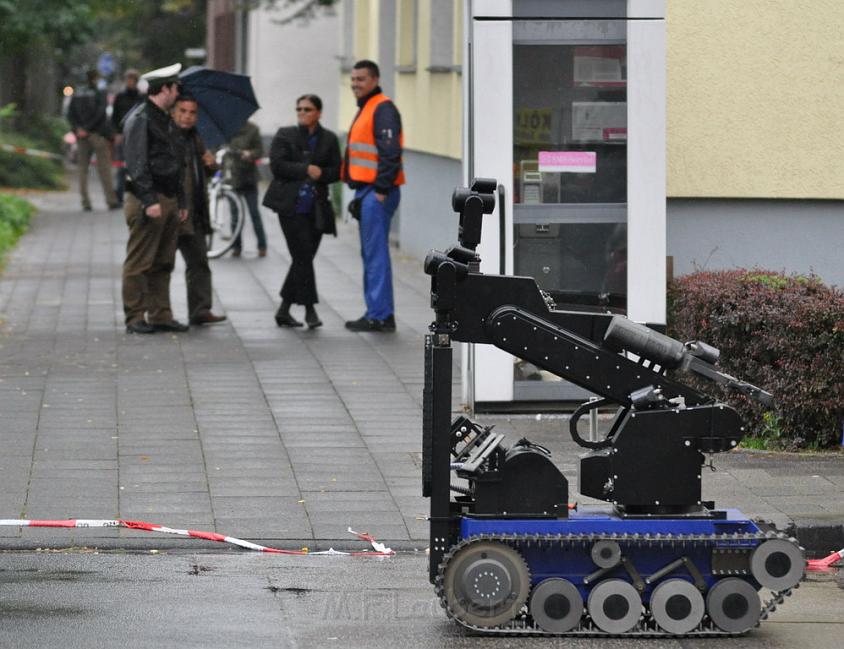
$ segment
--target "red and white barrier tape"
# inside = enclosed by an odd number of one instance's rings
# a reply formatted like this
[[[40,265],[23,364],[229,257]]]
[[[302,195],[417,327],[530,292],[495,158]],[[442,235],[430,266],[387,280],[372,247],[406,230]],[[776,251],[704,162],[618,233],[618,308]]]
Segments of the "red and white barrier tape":
[[[830,567],[844,559],[844,549],[834,552],[825,558],[819,559],[807,560],[807,566],[809,570],[822,570]]]
[[[173,528],[145,522],[120,519],[108,520],[85,519],[47,520],[7,519],[0,519],[0,527],[35,527],[58,528],[111,528],[120,527],[129,529],[177,535],[231,544],[242,548],[267,553],[290,555],[332,555],[385,557],[395,555],[394,551],[378,541],[370,534],[357,532],[348,527],[348,532],[369,543],[373,547],[372,551],[341,552],[333,549],[312,552],[305,548],[301,550],[286,550],[269,547],[217,533]]]
[[[59,154],[39,150],[31,149],[24,147],[0,143],[0,150],[35,157],[62,160],[63,156]]]

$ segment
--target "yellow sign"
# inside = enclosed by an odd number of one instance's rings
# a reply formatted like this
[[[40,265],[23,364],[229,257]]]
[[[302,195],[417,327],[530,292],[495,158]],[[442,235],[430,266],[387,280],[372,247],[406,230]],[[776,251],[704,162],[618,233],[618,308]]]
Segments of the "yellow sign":
[[[552,132],[552,120],[553,110],[549,108],[526,108],[514,110],[514,141],[515,145],[547,144],[551,142]]]

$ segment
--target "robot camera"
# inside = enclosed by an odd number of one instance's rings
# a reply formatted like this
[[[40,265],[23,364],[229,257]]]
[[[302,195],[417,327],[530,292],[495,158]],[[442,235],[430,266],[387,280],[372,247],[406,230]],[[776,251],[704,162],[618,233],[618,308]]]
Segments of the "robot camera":
[[[482,204],[482,214],[491,214],[495,207],[495,194],[497,187],[497,183],[496,179],[478,178],[473,180],[472,184],[470,188],[460,187],[455,189],[452,196],[452,205],[454,212],[463,213],[466,208],[468,201],[473,198],[479,199]]]

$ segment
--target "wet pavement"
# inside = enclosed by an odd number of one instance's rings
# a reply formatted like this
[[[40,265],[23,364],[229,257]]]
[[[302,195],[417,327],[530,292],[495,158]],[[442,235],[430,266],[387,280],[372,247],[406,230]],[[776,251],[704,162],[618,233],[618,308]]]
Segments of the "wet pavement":
[[[403,647],[462,647],[476,649],[514,647],[638,647],[653,649],[688,649],[722,647],[733,649],[790,649],[800,645],[816,649],[838,649],[844,629],[844,579],[835,572],[811,575],[769,620],[743,637],[717,640],[671,639],[626,640],[614,639],[485,638],[469,635],[447,620],[426,579],[426,559],[422,555],[404,554],[388,559],[332,557],[289,557],[236,553],[179,552],[145,553],[29,553],[7,552],[0,555],[0,646],[19,648],[61,646],[68,649],[110,647],[203,647],[296,648],[357,647],[372,649]]]

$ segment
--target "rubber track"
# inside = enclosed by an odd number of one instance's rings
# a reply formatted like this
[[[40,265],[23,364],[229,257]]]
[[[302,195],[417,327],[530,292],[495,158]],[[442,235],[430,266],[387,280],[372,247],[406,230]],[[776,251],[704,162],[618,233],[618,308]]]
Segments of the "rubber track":
[[[667,632],[660,628],[647,612],[642,615],[636,627],[623,634],[609,634],[596,627],[586,611],[578,627],[564,634],[549,633],[536,626],[526,611],[521,612],[507,626],[491,627],[479,627],[465,622],[455,615],[445,600],[444,583],[445,568],[453,556],[464,547],[473,543],[495,541],[503,543],[518,551],[521,546],[528,547],[533,544],[545,546],[580,544],[590,545],[599,540],[609,540],[628,545],[681,548],[687,544],[765,540],[779,538],[798,545],[797,540],[779,532],[769,531],[749,534],[697,535],[641,535],[637,534],[611,535],[482,535],[465,539],[451,548],[440,563],[435,584],[435,591],[449,618],[475,633],[500,636],[546,635],[553,636],[637,638],[728,637],[741,636],[745,633],[730,633],[717,628],[707,614],[697,629],[686,634],[675,634]],[[771,599],[763,602],[759,620],[755,626],[769,617],[800,584],[792,588],[772,593]]]

